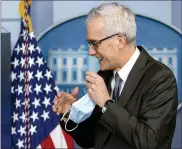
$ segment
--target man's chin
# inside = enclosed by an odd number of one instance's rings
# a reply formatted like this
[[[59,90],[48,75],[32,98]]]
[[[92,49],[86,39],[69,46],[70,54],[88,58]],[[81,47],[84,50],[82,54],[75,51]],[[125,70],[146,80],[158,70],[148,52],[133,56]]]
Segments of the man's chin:
[[[104,67],[100,65],[100,70],[103,71],[106,69]]]
[[[100,70],[102,71],[111,70],[107,67],[105,67],[100,65]]]

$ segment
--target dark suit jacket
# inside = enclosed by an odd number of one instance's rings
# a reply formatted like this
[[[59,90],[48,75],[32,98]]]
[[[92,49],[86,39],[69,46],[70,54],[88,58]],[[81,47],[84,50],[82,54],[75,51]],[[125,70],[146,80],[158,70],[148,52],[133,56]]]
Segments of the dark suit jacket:
[[[101,113],[101,109],[97,106],[94,110],[91,117],[79,124],[78,128],[72,132],[68,132],[75,140],[77,144],[84,148],[89,148],[94,147],[94,149],[171,149],[171,145],[174,132],[175,128],[176,119],[177,101],[177,86],[175,78],[173,74],[170,69],[163,64],[155,60],[149,56],[145,49],[138,45],[139,50],[141,51],[140,55],[132,69],[128,77],[119,99],[120,100],[114,103],[106,110],[104,114]],[[112,71],[99,71],[98,74],[102,76],[107,86],[109,91],[112,91],[110,86],[113,73]],[[75,125],[71,120],[68,124],[68,128],[74,127]],[[61,125],[64,126],[63,122]]]

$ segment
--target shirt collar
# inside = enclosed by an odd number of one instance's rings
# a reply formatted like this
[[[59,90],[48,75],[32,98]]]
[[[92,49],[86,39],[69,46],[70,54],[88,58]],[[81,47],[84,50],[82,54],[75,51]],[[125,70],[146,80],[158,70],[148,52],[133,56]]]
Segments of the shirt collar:
[[[140,54],[140,52],[138,48],[136,47],[134,54],[133,54],[129,60],[118,72],[119,76],[121,77],[122,81],[126,82],[128,76],[131,70],[134,65]],[[116,72],[117,71],[114,71],[114,75]]]

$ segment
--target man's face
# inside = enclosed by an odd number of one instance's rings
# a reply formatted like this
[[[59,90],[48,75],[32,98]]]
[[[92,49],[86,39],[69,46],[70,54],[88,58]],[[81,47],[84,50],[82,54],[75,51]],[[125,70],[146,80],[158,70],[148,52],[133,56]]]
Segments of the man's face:
[[[104,71],[105,70],[113,70],[118,68],[119,67],[118,62],[120,58],[119,57],[118,51],[119,53],[118,45],[118,41],[117,36],[118,35],[114,36],[105,40],[104,40],[96,45],[94,49],[92,46],[89,46],[89,54],[90,56],[94,56],[97,58],[98,58],[100,65],[100,70]],[[101,17],[89,21],[87,25],[87,40],[92,42],[96,42],[102,39],[108,37],[106,36],[105,36],[103,31],[104,23],[103,19]]]

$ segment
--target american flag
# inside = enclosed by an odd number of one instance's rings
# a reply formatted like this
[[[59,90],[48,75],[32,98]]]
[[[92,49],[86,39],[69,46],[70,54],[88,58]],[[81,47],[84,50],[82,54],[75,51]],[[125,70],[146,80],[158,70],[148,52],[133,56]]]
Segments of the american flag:
[[[26,19],[22,19],[21,24],[20,34],[17,42],[13,51],[11,61],[11,75],[12,115],[12,147],[15,148],[65,148],[73,148],[73,139],[61,129],[60,124],[60,116],[58,116],[53,112],[52,107],[53,101],[59,88],[56,87],[54,77],[49,69],[41,51],[37,43],[34,33],[30,31],[28,25],[26,23]]]

